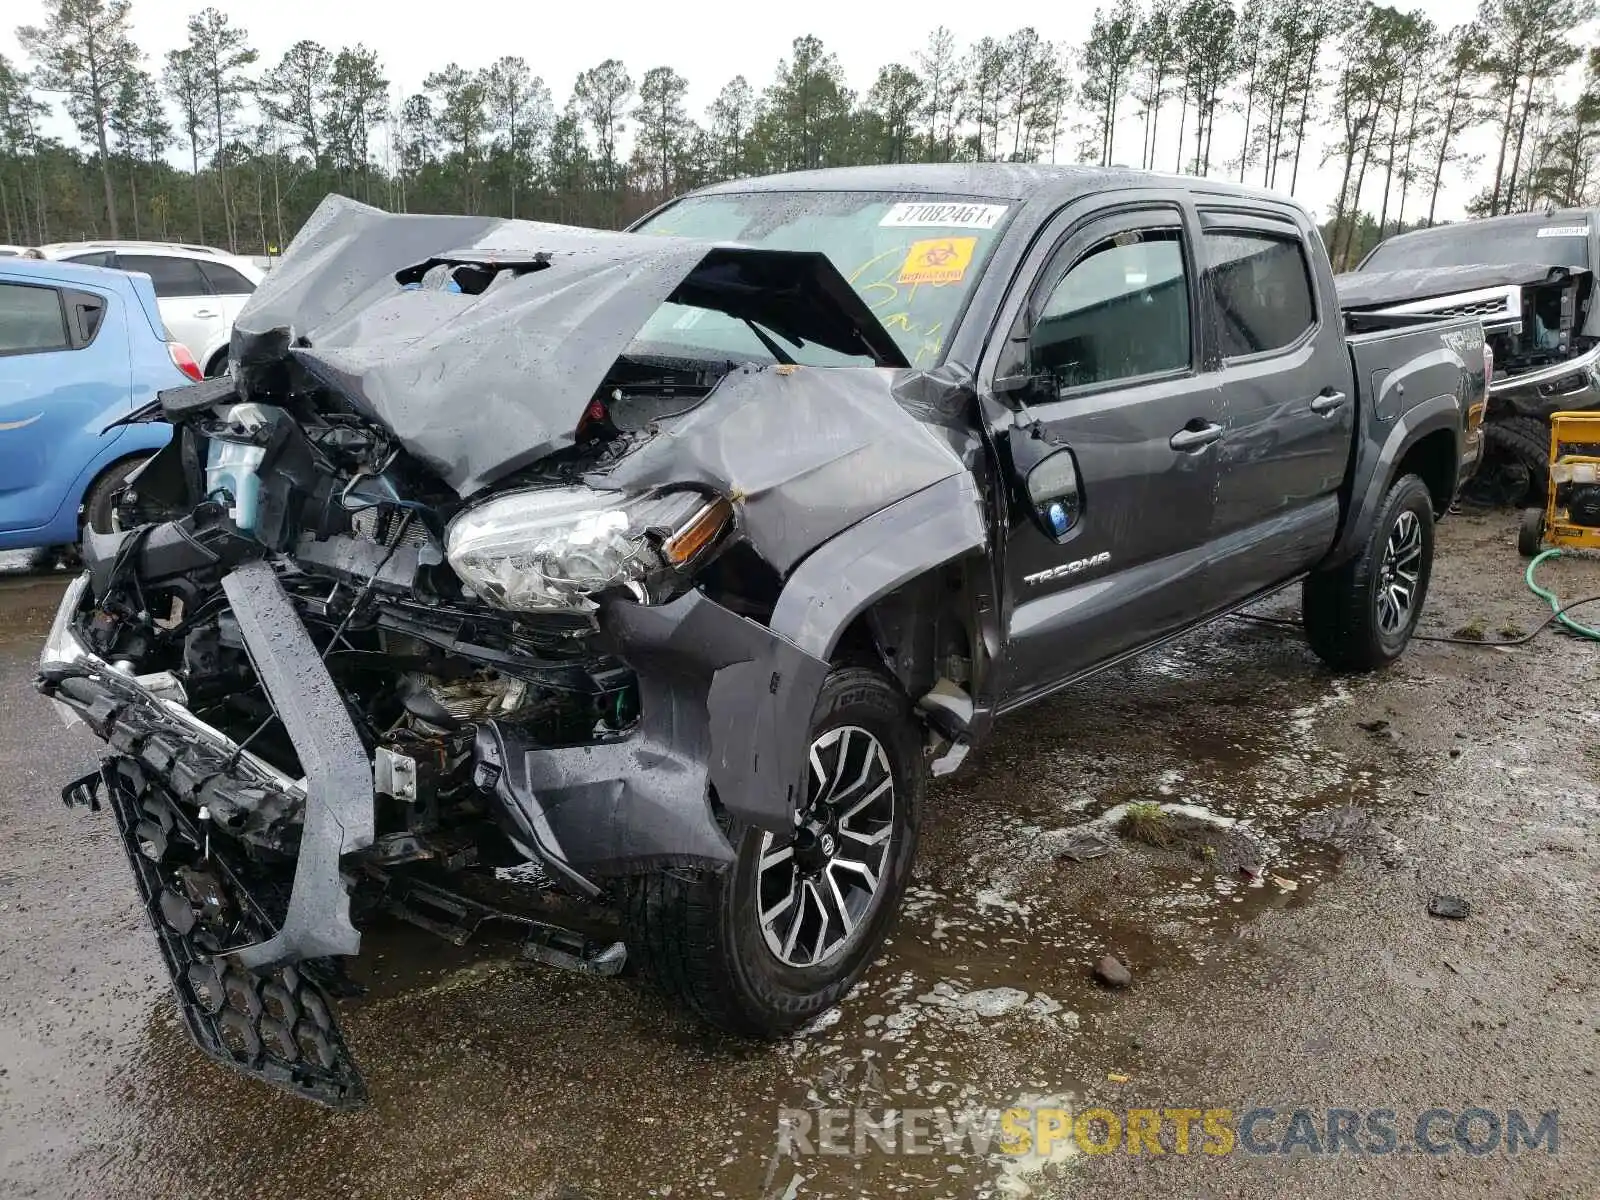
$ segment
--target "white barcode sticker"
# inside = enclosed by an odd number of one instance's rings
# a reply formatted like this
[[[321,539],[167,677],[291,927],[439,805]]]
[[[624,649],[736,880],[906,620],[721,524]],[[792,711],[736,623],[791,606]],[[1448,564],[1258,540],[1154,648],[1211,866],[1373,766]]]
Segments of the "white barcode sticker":
[[[1589,232],[1588,225],[1564,225],[1544,227],[1539,229],[1536,234],[1536,238],[1552,238],[1587,237]]]
[[[1008,205],[952,202],[908,202],[892,204],[879,223],[881,227],[918,228],[926,227],[988,229],[994,228],[1008,209]]]

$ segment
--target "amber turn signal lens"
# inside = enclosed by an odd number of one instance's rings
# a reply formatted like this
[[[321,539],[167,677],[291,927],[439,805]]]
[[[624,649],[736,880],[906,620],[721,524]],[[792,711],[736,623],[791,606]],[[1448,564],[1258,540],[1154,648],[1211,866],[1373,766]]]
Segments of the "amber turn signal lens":
[[[731,521],[732,507],[727,499],[718,497],[705,505],[664,543],[663,550],[666,558],[675,566],[681,567],[690,562],[716,539]]]

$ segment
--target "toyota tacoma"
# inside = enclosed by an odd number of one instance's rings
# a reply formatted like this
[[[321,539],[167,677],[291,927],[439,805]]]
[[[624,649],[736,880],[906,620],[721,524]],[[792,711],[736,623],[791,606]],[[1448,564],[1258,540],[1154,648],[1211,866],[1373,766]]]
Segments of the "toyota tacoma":
[[[1378,669],[1404,651],[1428,592],[1436,522],[1475,461],[1488,366],[1479,320],[1345,317],[1315,224],[1289,200],[1224,185],[1114,170],[984,164],[846,169],[727,183],[672,201],[623,234],[472,216],[391,215],[336,197],[324,202],[238,318],[227,377],[165,392],[143,415],[177,431],[121,497],[120,531],[83,537],[84,574],[67,589],[41,658],[39,689],[108,744],[110,755],[63,798],[114,814],[191,1036],[217,1060],[331,1106],[360,1104],[365,1090],[334,1016],[365,923],[386,912],[458,941],[490,923],[520,930],[532,958],[602,974],[635,960],[680,1004],[722,1030],[770,1038],[814,1018],[845,995],[879,951],[912,872],[926,779],[953,771],[1004,715],[1297,581],[1311,648],[1335,670]]]

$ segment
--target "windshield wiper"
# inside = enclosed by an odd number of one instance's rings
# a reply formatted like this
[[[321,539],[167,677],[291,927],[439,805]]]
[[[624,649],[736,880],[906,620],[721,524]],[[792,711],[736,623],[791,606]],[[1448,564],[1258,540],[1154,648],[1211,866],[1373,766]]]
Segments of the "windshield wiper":
[[[780,365],[795,365],[795,360],[783,350],[775,340],[753,320],[749,318],[742,318],[743,322],[751,331]]]

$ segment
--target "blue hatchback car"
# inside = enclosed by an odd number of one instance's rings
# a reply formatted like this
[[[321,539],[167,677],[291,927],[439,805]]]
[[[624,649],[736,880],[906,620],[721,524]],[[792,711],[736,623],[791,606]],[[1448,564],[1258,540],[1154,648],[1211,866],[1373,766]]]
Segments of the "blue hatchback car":
[[[138,423],[107,428],[155,398],[156,392],[201,378],[189,350],[168,338],[149,276],[49,261],[0,257],[0,551],[77,543],[82,521],[108,532],[115,497],[129,474],[172,437],[165,423]]]

